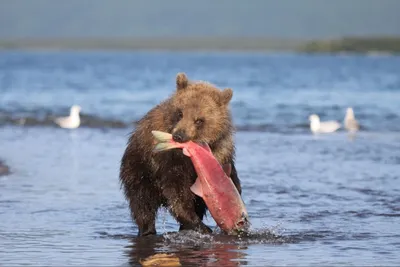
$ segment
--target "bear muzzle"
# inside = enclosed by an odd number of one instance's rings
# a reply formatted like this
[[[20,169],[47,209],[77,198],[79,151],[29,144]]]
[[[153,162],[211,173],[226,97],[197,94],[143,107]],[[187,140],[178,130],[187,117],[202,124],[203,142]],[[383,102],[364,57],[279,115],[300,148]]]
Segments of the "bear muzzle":
[[[183,143],[188,141],[190,140],[186,133],[184,132],[186,131],[181,130],[177,130],[177,131],[173,133],[172,137],[175,142]]]

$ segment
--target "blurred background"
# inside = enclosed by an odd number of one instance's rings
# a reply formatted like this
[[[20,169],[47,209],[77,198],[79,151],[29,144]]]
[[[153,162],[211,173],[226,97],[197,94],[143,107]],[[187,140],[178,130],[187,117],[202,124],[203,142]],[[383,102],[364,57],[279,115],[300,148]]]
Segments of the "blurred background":
[[[311,0],[194,1],[172,0],[168,1],[102,0],[70,1],[38,0],[34,1],[0,0],[0,265],[86,264],[107,265],[125,264],[139,266],[138,260],[159,252],[175,253],[182,263],[206,266],[275,265],[396,265],[400,260],[397,252],[400,248],[400,167],[400,2],[396,0],[371,0],[333,1]],[[237,167],[243,186],[243,199],[248,208],[252,224],[252,236],[240,240],[221,237],[171,234],[179,228],[166,211],[160,211],[157,223],[158,238],[145,241],[136,239],[137,228],[132,222],[118,179],[120,160],[135,123],[150,109],[173,93],[177,72],[185,72],[191,80],[206,80],[220,88],[229,87],[234,91],[231,108],[236,131]],[[310,123],[311,114],[317,114],[321,122]],[[206,224],[216,227],[212,217],[208,216]],[[351,107],[354,116],[346,115]]]
[[[318,42],[315,48],[305,45],[309,41],[339,41],[346,37],[355,38],[354,42],[367,39],[364,44],[338,43],[334,50],[397,50],[398,46],[383,42],[384,37],[393,39],[398,42],[400,20],[398,15],[399,3],[395,0],[386,0],[382,2],[374,0],[354,0],[350,3],[344,0],[332,1],[304,0],[295,2],[288,0],[281,1],[255,0],[249,2],[233,0],[187,2],[183,0],[164,1],[158,0],[147,1],[125,0],[114,2],[99,0],[58,2],[49,0],[39,0],[34,2],[1,0],[1,26],[0,30],[1,46],[6,48],[21,47],[54,48],[165,49],[196,49],[205,50],[209,49],[292,50],[310,50],[329,49]]]

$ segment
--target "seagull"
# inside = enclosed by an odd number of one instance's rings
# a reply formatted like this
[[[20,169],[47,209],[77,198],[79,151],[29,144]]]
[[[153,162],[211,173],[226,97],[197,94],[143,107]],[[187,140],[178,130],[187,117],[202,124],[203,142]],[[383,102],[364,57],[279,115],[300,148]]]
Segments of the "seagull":
[[[334,132],[337,130],[341,127],[341,124],[339,122],[335,121],[329,121],[321,122],[319,116],[315,114],[313,114],[309,116],[310,126],[311,131],[314,133],[329,133]]]
[[[351,132],[355,132],[359,130],[360,126],[356,119],[355,118],[354,112],[352,108],[350,107],[348,107],[346,111],[346,114],[344,120],[344,124],[346,129]]]
[[[80,125],[80,118],[79,113],[81,109],[81,107],[77,105],[73,105],[70,109],[70,115],[66,117],[63,117],[57,118],[54,120],[61,128],[74,129],[79,127]]]

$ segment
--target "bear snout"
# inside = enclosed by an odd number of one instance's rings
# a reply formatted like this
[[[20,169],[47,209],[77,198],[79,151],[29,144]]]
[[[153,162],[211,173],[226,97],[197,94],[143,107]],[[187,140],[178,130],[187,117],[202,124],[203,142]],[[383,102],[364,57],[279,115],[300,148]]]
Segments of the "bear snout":
[[[189,139],[185,132],[183,130],[179,130],[174,133],[173,133],[172,137],[175,142],[183,143],[189,141]]]

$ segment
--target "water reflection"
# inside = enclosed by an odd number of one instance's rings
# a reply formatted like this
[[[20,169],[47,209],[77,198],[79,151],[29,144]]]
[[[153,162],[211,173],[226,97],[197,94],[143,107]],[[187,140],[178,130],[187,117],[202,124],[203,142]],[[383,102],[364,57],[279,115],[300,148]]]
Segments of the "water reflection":
[[[201,262],[201,266],[238,266],[247,265],[247,262],[243,259],[245,259],[247,255],[246,251],[248,247],[242,247],[238,245],[225,243],[226,244],[216,244],[209,247],[194,249],[191,254],[191,258],[188,258],[187,263],[191,263],[193,264]]]
[[[178,258],[181,265],[212,266],[240,266],[248,264],[245,260],[247,256],[247,246],[242,246],[233,242],[229,242],[231,237],[226,238],[214,236],[209,238],[214,239],[212,242],[206,242],[210,240],[200,239],[194,241],[190,235],[186,237],[181,235],[179,236],[174,236],[176,239],[170,236],[153,236],[132,238],[129,245],[127,247],[126,253],[129,258],[129,264],[132,266],[141,266],[140,262],[146,261],[149,257],[163,253],[173,254],[174,255],[171,259],[171,263]],[[187,238],[187,242],[183,241]]]

